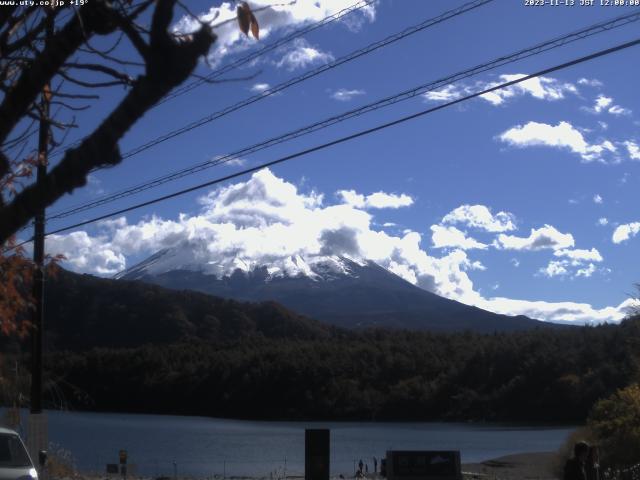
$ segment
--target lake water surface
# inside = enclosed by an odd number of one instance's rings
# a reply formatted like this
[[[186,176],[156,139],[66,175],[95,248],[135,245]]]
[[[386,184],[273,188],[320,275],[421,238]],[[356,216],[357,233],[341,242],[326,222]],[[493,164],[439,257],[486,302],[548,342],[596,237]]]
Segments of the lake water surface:
[[[372,471],[374,456],[380,459],[388,449],[460,449],[463,463],[475,462],[514,453],[556,450],[575,427],[563,426],[528,426],[456,423],[284,422],[252,421],[157,415],[88,413],[49,411],[48,418],[50,441],[71,452],[80,470],[104,472],[106,463],[118,463],[118,450],[127,449],[130,464],[136,464],[137,474],[149,476],[193,476],[202,477],[282,474],[301,475],[304,470],[304,428],[331,428],[331,475],[353,475],[355,463],[362,459]]]

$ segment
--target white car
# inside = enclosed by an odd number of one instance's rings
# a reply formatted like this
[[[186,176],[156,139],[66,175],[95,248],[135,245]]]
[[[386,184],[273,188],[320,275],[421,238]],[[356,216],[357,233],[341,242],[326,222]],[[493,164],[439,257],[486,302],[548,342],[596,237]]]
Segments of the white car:
[[[18,433],[12,430],[0,427],[0,480],[37,480],[38,476],[37,472]]]

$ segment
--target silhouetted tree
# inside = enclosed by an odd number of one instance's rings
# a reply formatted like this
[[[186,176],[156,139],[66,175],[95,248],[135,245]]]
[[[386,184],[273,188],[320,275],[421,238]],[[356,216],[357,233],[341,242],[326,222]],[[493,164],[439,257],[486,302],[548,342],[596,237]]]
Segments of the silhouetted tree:
[[[23,5],[19,2],[0,7],[0,333],[24,333],[28,324],[19,316],[30,304],[28,283],[33,270],[22,249],[16,247],[15,234],[41,210],[51,205],[62,196],[86,184],[89,173],[98,168],[115,166],[123,160],[117,143],[157,102],[192,75],[199,59],[209,51],[216,38],[210,26],[201,22],[200,28],[187,35],[170,30],[176,4],[187,9],[176,0],[92,0],[64,6]],[[91,107],[91,102],[98,98],[97,90],[123,86],[125,93],[95,128],[87,132],[82,139],[66,148],[61,146],[70,128],[77,128],[73,112]],[[259,32],[258,24],[248,5],[242,1],[237,8],[239,28],[246,34],[250,31],[257,39]],[[46,162],[42,146],[59,148],[60,158],[39,182],[31,182],[34,168]],[[95,47],[96,36],[103,46],[106,39],[114,39],[112,46]],[[39,147],[33,151],[34,134],[39,139]],[[67,114],[64,120],[55,117],[61,110]],[[122,46],[126,41],[131,46],[127,49]]]

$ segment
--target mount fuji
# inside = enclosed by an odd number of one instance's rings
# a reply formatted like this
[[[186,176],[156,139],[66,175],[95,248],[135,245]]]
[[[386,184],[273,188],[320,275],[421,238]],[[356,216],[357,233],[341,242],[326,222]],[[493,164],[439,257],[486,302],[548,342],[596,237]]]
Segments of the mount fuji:
[[[348,328],[380,327],[438,331],[453,331],[468,330],[478,332],[513,331],[554,325],[521,316],[509,316],[497,314],[442,297],[417,287],[372,261],[335,255],[318,255],[305,258],[298,255],[258,263],[240,258],[227,258],[217,262],[205,261],[193,250],[186,247],[175,247],[160,251],[138,264],[116,275],[116,279],[137,280],[179,290],[193,290],[221,297],[244,301],[275,301],[292,310],[318,320]]]

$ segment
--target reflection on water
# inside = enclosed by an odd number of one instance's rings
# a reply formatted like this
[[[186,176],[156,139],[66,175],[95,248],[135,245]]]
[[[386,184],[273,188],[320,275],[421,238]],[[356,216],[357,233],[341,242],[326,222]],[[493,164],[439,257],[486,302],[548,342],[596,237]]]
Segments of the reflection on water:
[[[49,411],[49,439],[72,453],[80,470],[105,472],[106,463],[118,463],[118,450],[127,449],[130,464],[136,464],[137,474],[149,476],[240,476],[299,475],[303,474],[304,460],[304,428],[331,428],[331,475],[352,475],[360,458],[373,472],[373,457],[382,458],[388,449],[446,449],[461,450],[463,464],[515,453],[556,450],[574,427],[539,427],[489,424],[429,423],[312,422],[283,422],[247,421],[193,417],[130,414],[74,413]]]

